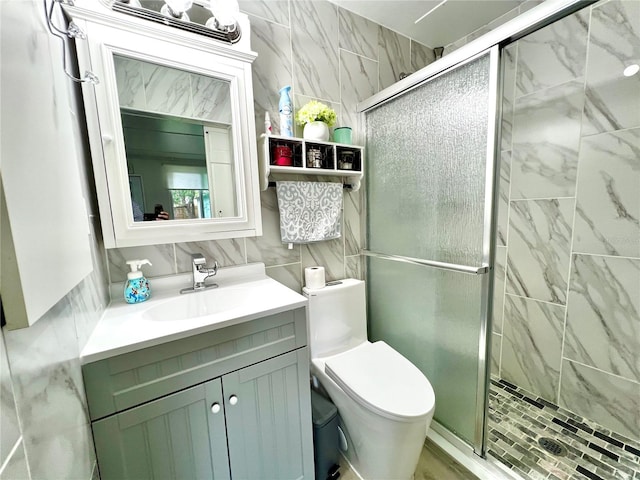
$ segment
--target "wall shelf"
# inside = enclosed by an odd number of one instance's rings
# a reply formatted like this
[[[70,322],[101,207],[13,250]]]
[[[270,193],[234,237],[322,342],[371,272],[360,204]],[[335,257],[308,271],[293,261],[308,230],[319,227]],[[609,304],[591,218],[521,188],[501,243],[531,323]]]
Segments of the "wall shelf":
[[[269,177],[270,173],[335,176],[347,178],[353,191],[359,190],[364,168],[364,147],[344,144],[273,135],[262,134],[259,139],[260,188],[265,191],[269,185]],[[276,165],[283,146],[285,154],[290,155],[290,165]]]

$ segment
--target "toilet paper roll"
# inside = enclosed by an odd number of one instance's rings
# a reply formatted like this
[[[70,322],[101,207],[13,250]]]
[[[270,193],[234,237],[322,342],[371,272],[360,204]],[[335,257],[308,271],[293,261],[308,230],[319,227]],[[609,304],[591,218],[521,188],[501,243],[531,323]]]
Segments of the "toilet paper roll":
[[[305,286],[310,289],[319,289],[325,287],[325,271],[324,267],[317,266],[305,268]]]

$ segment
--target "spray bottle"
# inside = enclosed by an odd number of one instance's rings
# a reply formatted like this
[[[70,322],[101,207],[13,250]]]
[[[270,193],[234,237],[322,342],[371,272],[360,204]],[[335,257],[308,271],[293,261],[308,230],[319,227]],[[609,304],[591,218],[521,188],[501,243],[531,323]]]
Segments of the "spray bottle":
[[[130,266],[131,271],[127,273],[127,280],[124,287],[124,298],[127,303],[140,303],[146,301],[150,296],[150,288],[148,280],[144,277],[142,272],[138,270],[144,264],[152,265],[148,259],[144,259],[142,260],[133,260],[125,262]]]
[[[272,127],[270,119],[269,113],[267,110],[265,113],[265,120],[264,124],[265,128],[265,134],[267,135],[271,135],[272,133]]]
[[[291,86],[287,85],[280,90],[279,108],[280,118],[280,135],[286,137],[293,137],[293,106],[290,95]]]

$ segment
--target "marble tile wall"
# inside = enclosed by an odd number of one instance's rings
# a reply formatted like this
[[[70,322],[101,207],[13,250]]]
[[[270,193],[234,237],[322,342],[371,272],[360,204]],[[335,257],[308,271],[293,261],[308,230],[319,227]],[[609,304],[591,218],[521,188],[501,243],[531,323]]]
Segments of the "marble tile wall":
[[[338,115],[338,125],[352,126],[354,143],[363,145],[364,139],[356,110],[357,103],[397,81],[401,72],[408,73],[425,66],[435,59],[432,50],[408,38],[326,1],[301,0],[291,1],[239,0],[241,10],[249,15],[252,30],[251,47],[259,54],[253,65],[256,132],[263,132],[265,112],[269,112],[274,133],[279,131],[278,104],[279,88],[291,84],[295,111],[312,98],[333,106]],[[281,242],[275,189],[271,188],[261,193],[263,233],[262,237],[217,241],[169,244],[135,248],[111,249],[107,251],[110,282],[123,282],[126,278],[126,259],[147,257],[154,265],[145,270],[149,277],[190,272],[189,253],[202,252],[206,258],[218,261],[222,267],[252,262],[265,262],[268,275],[298,291],[302,289],[304,267],[323,264],[328,280],[350,277],[362,278],[363,268],[360,253],[364,236],[361,228],[363,192],[344,192],[342,239],[307,245],[296,245],[291,251]],[[135,75],[130,75],[123,84],[141,84],[134,81]],[[132,93],[122,98],[137,98]],[[319,180],[336,181],[328,177]]]
[[[78,355],[109,300],[107,290],[108,282],[122,282],[125,278],[124,260],[136,257],[149,258],[154,264],[147,273],[150,277],[189,271],[188,254],[199,251],[224,266],[263,261],[270,276],[296,290],[302,289],[304,267],[319,264],[326,266],[328,279],[364,276],[360,254],[363,236],[360,228],[362,213],[362,193],[345,192],[343,239],[289,249],[280,242],[277,204],[274,188],[261,193],[264,236],[257,238],[163,245],[106,251],[102,244],[88,149],[84,131],[83,107],[80,91],[62,73],[60,43],[47,32],[40,2],[33,0],[18,2],[0,0],[0,19],[22,22],[33,56],[66,91],[60,91],[43,84],[43,90],[50,91],[59,115],[71,115],[76,129],[71,141],[76,145],[78,166],[84,184],[87,207],[91,220],[94,271],[31,328],[15,331],[3,331],[0,337],[0,479],[42,479],[59,478],[84,480],[98,478]],[[252,22],[252,46],[260,55],[254,65],[254,87],[256,123],[262,132],[264,112],[269,110],[276,133],[278,129],[277,101],[279,87],[292,84],[296,109],[311,98],[329,102],[337,110],[340,123],[354,125],[357,141],[363,141],[358,129],[355,104],[395,81],[400,72],[421,68],[433,60],[433,51],[409,39],[338,8],[327,1],[246,1],[239,2]],[[182,96],[169,97],[158,93],[158,108],[205,115],[212,103],[200,100],[216,97],[198,78],[189,78]],[[145,74],[139,66],[130,64],[123,81],[130,91],[122,96],[132,107],[142,100],[133,88],[144,84]],[[146,75],[148,91],[161,91],[165,77],[149,70]]]
[[[0,439],[0,466],[3,465],[12,454],[14,449],[21,448],[21,434],[12,382],[10,369],[5,347],[4,337],[0,337]]]
[[[175,69],[140,61],[121,56],[115,56],[116,81],[120,106],[135,109],[183,117],[188,117],[223,123],[231,123],[230,88],[228,83],[202,75],[188,73]]]
[[[444,46],[443,55],[446,55],[469,43],[496,28],[513,19],[519,15],[542,3],[545,0],[523,0],[521,4],[486,25],[485,25],[465,36],[449,44]]]
[[[363,237],[360,227],[362,214],[362,193],[344,193],[344,239],[288,249],[280,242],[277,204],[274,189],[261,193],[264,236],[257,238],[163,245],[107,251],[103,247],[84,125],[83,108],[80,91],[62,73],[60,43],[47,32],[40,2],[33,0],[18,2],[0,0],[0,20],[22,22],[33,58],[44,68],[49,70],[56,86],[63,85],[63,92],[44,84],[60,115],[70,115],[74,124],[74,136],[68,140],[76,146],[78,167],[83,180],[92,229],[91,235],[94,271],[31,328],[15,331],[2,331],[0,337],[0,479],[97,479],[97,470],[80,368],[79,354],[109,300],[107,290],[108,282],[122,282],[125,278],[124,260],[136,257],[150,258],[154,265],[148,272],[150,277],[189,271],[188,253],[200,252],[224,266],[263,261],[270,276],[296,290],[302,289],[304,267],[317,264],[325,265],[329,279],[364,276],[360,254]],[[338,111],[339,123],[354,125],[356,141],[362,141],[355,110],[356,103],[395,82],[400,73],[422,68],[435,59],[432,51],[408,38],[338,8],[327,1],[290,1],[243,0],[240,7],[250,15],[252,26],[252,47],[260,54],[254,65],[254,87],[256,122],[261,132],[265,111],[269,111],[276,133],[278,129],[277,101],[279,87],[292,84],[296,108],[313,98],[329,103]],[[124,104],[134,107],[150,100],[160,110],[206,117],[218,99],[216,88],[194,76],[183,79],[182,95],[166,96],[167,75],[124,61],[121,96]]]
[[[640,439],[640,209],[640,75],[625,78],[621,73],[627,65],[640,61],[640,2],[625,0],[603,0],[528,36],[509,46],[506,52],[501,175],[494,305],[492,373],[537,395],[630,438]]]
[[[63,158],[52,146],[50,162],[76,161],[82,182],[91,229],[90,237],[94,271],[54,306],[33,326],[19,330],[0,332],[0,479],[14,480],[59,478],[85,480],[93,479],[96,469],[94,452],[78,355],[108,302],[106,257],[102,242],[85,131],[84,113],[80,89],[66,77],[62,69],[60,42],[48,33],[43,15],[42,2],[34,0],[15,2],[0,0],[0,25],[10,22],[18,23],[24,35],[10,41],[14,48],[25,48],[32,63],[29,67],[45,71],[40,98],[51,104],[42,111],[54,111],[58,118],[71,117],[72,135],[68,140],[75,148],[75,159]],[[34,142],[32,131],[19,132],[25,142]],[[31,97],[25,93],[23,101],[28,102]],[[4,157],[3,162],[16,160]]]

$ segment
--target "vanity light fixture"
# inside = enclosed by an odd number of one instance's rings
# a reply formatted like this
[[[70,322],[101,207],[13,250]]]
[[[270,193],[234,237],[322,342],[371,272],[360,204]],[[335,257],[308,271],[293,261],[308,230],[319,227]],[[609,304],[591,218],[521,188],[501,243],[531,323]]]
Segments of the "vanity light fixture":
[[[69,78],[75,82],[80,83],[88,82],[94,85],[99,83],[98,77],[89,71],[85,71],[83,78],[76,77],[68,71],[67,64],[67,58],[65,41],[65,37],[84,40],[86,39],[86,34],[72,20],[65,29],[58,27],[53,20],[54,14],[54,8],[57,4],[59,8],[62,3],[71,3],[71,0],[43,0],[44,10],[47,26],[50,33],[61,40],[63,44],[62,51],[62,55],[63,71]]]
[[[630,77],[636,74],[640,71],[640,65],[636,64],[631,64],[624,69],[623,74],[626,77]]]
[[[109,0],[111,9],[115,11],[156,23],[161,24],[218,40],[228,44],[234,44],[238,42],[242,34],[238,19],[240,14],[237,0],[172,0],[141,2],[141,0]],[[71,0],[52,0],[56,1],[73,1]]]

